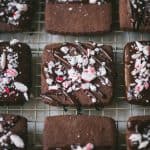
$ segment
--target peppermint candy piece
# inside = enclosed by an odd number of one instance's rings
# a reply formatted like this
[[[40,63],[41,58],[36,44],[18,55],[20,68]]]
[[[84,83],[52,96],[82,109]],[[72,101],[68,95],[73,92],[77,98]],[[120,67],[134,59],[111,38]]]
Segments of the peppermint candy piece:
[[[144,55],[149,56],[150,54],[150,46],[144,46],[143,51]]]
[[[133,142],[137,142],[138,141],[140,143],[142,139],[142,138],[141,134],[137,133],[133,134],[129,137],[129,141],[130,140]]]
[[[142,52],[143,46],[140,42],[139,42],[137,41],[135,42],[140,52],[141,50]]]
[[[26,4],[21,4],[17,3],[16,6],[17,9],[19,9],[17,10],[21,12],[22,11],[26,12],[28,9],[28,5]]]
[[[96,71],[94,67],[89,66],[87,69],[83,69],[83,71],[81,77],[84,81],[89,82],[90,82],[96,78]]]
[[[93,150],[94,149],[94,145],[90,143],[89,143],[83,148],[86,150]]]
[[[27,92],[28,90],[27,86],[20,82],[14,82],[14,85],[16,89],[17,90],[23,93],[26,100],[28,101],[29,99]]]
[[[138,149],[142,149],[147,147],[149,143],[149,141],[143,141],[143,143],[142,141],[138,147]]]
[[[7,77],[16,77],[18,74],[17,70],[15,69],[7,69],[6,71]]]
[[[14,45],[20,42],[18,41],[20,40],[14,39],[10,41],[10,45]]]
[[[59,49],[65,54],[67,54],[69,50],[70,49],[66,46],[64,46]]]
[[[0,132],[1,134],[4,130],[2,124],[0,122]]]
[[[24,142],[23,141],[18,135],[12,134],[10,137],[11,142],[18,148],[24,148]]]
[[[90,143],[87,144],[83,147],[79,145],[75,146],[77,145],[71,145],[71,150],[93,150],[94,149],[94,145]]]
[[[6,53],[4,51],[1,56],[1,66],[2,70],[5,69],[6,65]]]
[[[89,0],[89,3],[92,4],[96,4],[97,0]]]

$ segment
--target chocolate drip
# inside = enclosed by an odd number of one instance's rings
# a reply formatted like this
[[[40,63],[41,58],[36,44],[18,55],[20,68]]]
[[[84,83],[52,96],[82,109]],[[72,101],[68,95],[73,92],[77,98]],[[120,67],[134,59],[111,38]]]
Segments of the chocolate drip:
[[[86,43],[85,45],[84,43],[80,43],[80,42],[78,42],[80,46],[80,45],[82,46],[85,47],[83,48],[84,50],[87,53],[87,51],[85,49],[87,49],[87,46],[89,49],[100,48],[100,50],[108,60],[112,61],[111,57],[109,55],[103,48],[97,46],[97,44],[94,46],[92,45],[92,43]],[[95,56],[93,56],[97,63],[101,65],[101,61],[99,60],[100,58],[98,54],[96,57]],[[111,69],[107,65],[105,66],[107,70],[107,71],[111,72]],[[84,49],[84,48],[86,48]]]
[[[67,44],[74,46],[75,48],[76,46],[76,51],[77,49],[79,54],[84,54],[82,55],[86,54],[87,56],[87,49],[86,51],[88,44],[86,43],[77,42],[76,44],[70,43]],[[93,93],[95,92],[90,92],[89,90],[87,91],[86,89],[87,94],[88,94],[93,98],[97,99],[96,96],[97,98],[96,94]],[[97,94],[101,97],[105,96],[104,95],[100,90],[96,92],[98,93]],[[95,56],[94,58],[97,62],[97,63],[101,65],[101,63]],[[91,46],[93,47],[88,47],[91,49],[95,48],[92,46],[92,43]]]
[[[133,27],[135,30],[139,30],[143,25],[145,26],[149,26],[150,24],[150,1],[142,0],[130,0],[131,11],[132,17],[131,21],[133,25]]]

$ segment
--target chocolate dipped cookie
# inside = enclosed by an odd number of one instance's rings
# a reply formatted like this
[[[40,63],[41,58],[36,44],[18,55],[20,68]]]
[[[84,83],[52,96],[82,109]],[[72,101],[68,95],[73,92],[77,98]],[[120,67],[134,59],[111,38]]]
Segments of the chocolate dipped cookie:
[[[62,150],[111,150],[115,150],[116,146],[116,129],[115,122],[113,119],[105,117],[93,116],[88,116],[82,115],[80,116],[59,116],[47,117],[45,121],[43,137],[43,150],[61,149]]]
[[[130,117],[127,124],[126,138],[127,144],[127,150],[149,150],[150,148],[150,116],[133,116],[135,117]]]
[[[0,0],[0,32],[12,32],[28,30],[30,26],[31,25],[29,25],[32,19],[33,13],[33,0]]]
[[[59,106],[89,106],[87,107],[94,106],[103,106],[107,105],[111,102],[113,94],[113,79],[114,75],[113,60],[113,54],[112,47],[107,45],[99,44],[92,42],[83,43],[79,42],[74,43],[60,43],[48,45],[45,48],[42,58],[42,63],[41,86],[41,95],[44,102],[50,105]]]
[[[27,150],[27,119],[23,117],[14,115],[6,114],[0,114],[0,150]]]
[[[124,55],[124,63],[125,82],[126,98],[129,103],[133,104],[146,105],[150,105],[150,42],[146,41],[140,42],[139,43],[138,41],[129,43],[125,46]]]
[[[148,0],[120,0],[119,3],[119,7],[120,23],[120,27],[122,30],[126,30],[141,31],[150,32],[150,1]]]
[[[111,30],[112,22],[112,7],[111,0],[46,0],[45,15],[45,27],[46,31],[51,33],[68,34],[74,34],[78,35],[83,34],[93,34],[107,32]]]
[[[31,52],[30,47],[26,44],[22,43],[15,39],[12,40],[8,42],[0,42],[0,105],[21,105],[25,103],[25,102],[29,100],[29,93],[32,84],[31,81]]]

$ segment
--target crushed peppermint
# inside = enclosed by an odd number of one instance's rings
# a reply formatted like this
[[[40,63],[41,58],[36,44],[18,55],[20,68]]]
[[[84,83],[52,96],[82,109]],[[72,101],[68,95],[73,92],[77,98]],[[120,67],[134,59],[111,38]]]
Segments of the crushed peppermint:
[[[28,89],[28,87],[22,83],[21,82],[17,82],[16,79],[20,74],[19,70],[18,69],[19,65],[18,58],[18,52],[15,51],[13,46],[17,44],[18,46],[19,42],[20,41],[13,39],[8,46],[2,47],[1,51],[0,60],[0,97],[10,97],[15,95],[16,97],[21,93],[23,94],[26,100],[29,100],[28,93],[27,95]]]
[[[15,133],[12,132],[12,130],[15,126],[18,120],[18,118],[16,117],[12,117],[9,119],[5,119],[5,117],[1,116],[0,115],[1,120],[0,118],[0,149],[5,150],[21,149],[25,147],[24,141],[23,140],[20,136]]]
[[[71,145],[71,150],[93,150],[94,149],[94,145],[90,143],[89,143],[84,146],[83,147],[79,145]]]
[[[27,0],[0,0],[0,22],[5,22],[5,23],[17,26],[21,24],[22,21],[27,20],[29,16],[25,14],[27,13],[25,12],[27,12],[29,8],[28,3],[29,5],[29,1]]]
[[[130,135],[129,137],[130,143],[131,141],[131,146],[136,147],[137,147],[138,150],[142,150],[146,148],[147,149],[149,149],[150,147],[150,123],[146,122],[147,123],[142,123],[141,126],[136,125],[135,128],[135,132]]]
[[[139,42],[136,42],[135,45],[136,52],[131,55],[131,58],[134,62],[134,67],[132,71],[131,70],[131,75],[134,80],[134,82],[130,84],[129,88],[128,89],[128,95],[127,95],[129,100],[132,100],[133,98],[137,99],[141,99],[143,95],[142,93],[145,91],[148,91],[150,88],[150,46],[148,45],[143,45]]]
[[[150,1],[148,0],[130,0],[131,12],[132,16],[131,18],[131,22],[133,26],[134,29],[136,30],[140,29],[143,25],[145,26],[149,26],[150,24]]]
[[[46,78],[46,82],[50,91],[56,90],[61,90],[65,92],[67,94],[69,94],[73,92],[78,91],[82,89],[88,91],[92,93],[95,93],[100,90],[100,84],[104,85],[105,86],[112,86],[112,84],[108,77],[109,71],[110,71],[107,63],[103,61],[98,60],[96,57],[101,54],[103,50],[102,46],[92,45],[94,43],[89,43],[94,47],[92,48],[84,49],[84,47],[77,42],[78,43],[72,44],[74,45],[67,43],[61,46],[59,50],[53,52],[53,56],[56,57],[54,61],[51,60],[44,65],[44,73]],[[87,94],[90,98],[93,103],[97,102],[96,101],[96,97],[92,94]],[[108,57],[104,52],[103,54],[107,57]],[[109,63],[109,58],[108,61]]]

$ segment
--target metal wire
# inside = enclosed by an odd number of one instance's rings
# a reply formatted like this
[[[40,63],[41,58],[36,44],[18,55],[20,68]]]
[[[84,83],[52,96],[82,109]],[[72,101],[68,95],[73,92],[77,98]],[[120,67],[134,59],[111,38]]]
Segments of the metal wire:
[[[9,113],[21,115],[25,116],[28,120],[28,132],[29,130],[28,139],[28,149],[38,150],[42,150],[42,134],[44,122],[44,118],[49,115],[60,115],[73,114],[77,114],[77,110],[74,108],[68,108],[67,112],[64,111],[63,108],[57,107],[51,107],[42,103],[40,96],[39,98],[40,92],[40,73],[41,55],[45,45],[50,43],[57,42],[63,42],[67,41],[71,42],[78,41],[82,41],[82,42],[91,40],[99,43],[108,44],[112,45],[114,49],[114,57],[115,65],[117,73],[116,80],[115,95],[113,99],[113,103],[105,108],[102,108],[98,111],[93,108],[91,109],[83,109],[81,114],[95,115],[113,117],[116,121],[116,125],[119,131],[118,136],[118,150],[123,150],[126,148],[125,139],[125,134],[126,122],[129,116],[138,115],[146,115],[150,114],[150,110],[149,107],[145,107],[132,105],[128,104],[125,100],[124,94],[123,71],[123,48],[126,43],[130,41],[141,40],[150,40],[150,34],[116,31],[108,34],[92,36],[67,36],[55,35],[49,34],[44,31],[44,7],[45,3],[44,0],[38,0],[38,6],[35,17],[32,24],[33,30],[32,32],[27,32],[11,34],[9,33],[0,33],[0,40],[9,40],[15,38],[19,39],[21,41],[29,44],[32,50],[33,60],[32,58],[33,72],[33,79],[32,96],[31,100],[22,107],[20,106],[12,106],[8,107],[6,106],[0,107],[0,113]]]

